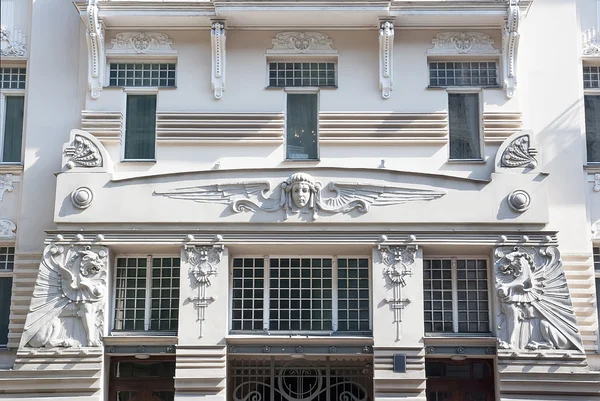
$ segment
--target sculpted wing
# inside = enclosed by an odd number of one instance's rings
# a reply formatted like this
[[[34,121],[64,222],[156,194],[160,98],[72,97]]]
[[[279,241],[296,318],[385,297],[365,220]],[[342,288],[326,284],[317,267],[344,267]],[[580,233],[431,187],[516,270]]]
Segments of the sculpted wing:
[[[328,189],[336,193],[336,196],[325,200],[325,210],[336,211],[347,211],[357,207],[361,211],[366,211],[371,206],[383,206],[400,204],[415,201],[426,201],[436,199],[445,195],[445,192],[441,191],[388,186],[367,185],[356,183],[332,183],[329,184]]]
[[[583,347],[581,337],[579,332],[573,307],[570,298],[566,279],[557,249],[553,247],[549,247],[545,250],[548,260],[544,268],[538,269],[534,274],[535,281],[539,282],[543,290],[537,292],[537,301],[531,303],[542,315],[564,335],[571,341],[574,346],[583,352]]]
[[[259,196],[265,197],[265,193],[269,190],[270,186],[268,182],[251,182],[247,183],[219,184],[204,186],[199,186],[178,188],[171,191],[155,191],[155,194],[175,199],[179,199],[192,200],[196,202],[216,203],[227,204],[231,203],[233,198],[240,197],[247,199]]]

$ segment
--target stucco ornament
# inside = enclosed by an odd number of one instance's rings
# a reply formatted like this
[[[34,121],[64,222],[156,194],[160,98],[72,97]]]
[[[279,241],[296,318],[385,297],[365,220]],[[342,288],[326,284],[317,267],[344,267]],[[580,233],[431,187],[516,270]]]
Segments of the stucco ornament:
[[[65,155],[69,156],[69,159],[66,164],[66,167],[70,169],[76,166],[83,167],[101,167],[103,162],[101,152],[92,141],[80,135],[75,135],[74,139],[71,145],[64,150]]]
[[[501,160],[501,166],[510,168],[515,167],[525,167],[533,169],[537,167],[538,163],[536,156],[538,152],[536,148],[530,145],[530,136],[526,134],[516,138],[507,146],[502,155]]]
[[[93,347],[102,346],[103,319],[107,277],[107,268],[108,250],[104,247],[78,246],[65,246],[53,244],[45,248],[32,298],[29,312],[24,329],[22,340],[23,345],[35,348],[44,347],[69,347],[79,345]]]
[[[112,47],[106,51],[109,54],[129,53],[136,54],[165,54],[178,53],[171,47],[172,41],[165,33],[149,32],[123,32],[117,34],[115,38],[111,40]]]
[[[98,16],[98,0],[88,0],[88,5],[86,11],[86,17],[84,20],[86,27],[86,36],[88,52],[88,85],[92,99],[98,99],[104,83],[104,71],[106,63],[104,37],[104,26],[102,21]]]
[[[432,40],[433,48],[427,50],[427,54],[440,54],[444,55],[461,54],[499,54],[500,50],[493,47],[494,40],[487,34],[479,32],[441,32]]]
[[[93,200],[93,192],[90,188],[86,187],[79,187],[72,192],[70,197],[73,205],[77,208],[82,209],[88,208],[91,204]]]
[[[517,82],[517,66],[519,42],[520,37],[519,26],[521,16],[520,5],[520,0],[508,0],[508,14],[503,32],[502,43],[503,41],[503,72],[504,82],[503,87],[505,90],[508,98],[512,98],[516,92]]]
[[[221,184],[178,188],[171,191],[154,191],[155,195],[163,196],[175,199],[191,200],[195,202],[229,204],[235,213],[260,211],[269,212],[284,211],[284,219],[295,213],[310,213],[314,221],[321,213],[328,214],[347,213],[353,211],[363,214],[368,212],[372,206],[385,206],[401,204],[409,202],[433,200],[444,196],[445,192],[433,190],[386,186],[355,183],[331,182],[325,188],[309,174],[300,172],[293,174],[287,179],[278,185],[278,190],[273,191],[270,196],[266,197],[270,190],[270,182],[256,182]]]
[[[217,267],[221,260],[223,249],[222,245],[207,246],[189,245],[184,245],[184,251],[188,265],[188,271],[192,288],[197,291],[196,297],[188,297],[188,301],[193,303],[197,311],[197,320],[199,323],[199,337],[202,337],[203,329],[203,323],[206,317],[206,309],[216,298],[206,296],[207,287],[211,285],[210,277],[218,274]]]
[[[382,260],[385,266],[383,273],[388,284],[392,287],[393,297],[385,300],[390,306],[394,314],[394,321],[396,324],[396,341],[401,340],[401,326],[403,309],[410,303],[410,299],[403,298],[402,294],[402,290],[406,285],[405,277],[413,275],[413,265],[415,261],[417,248],[414,246],[378,246]]]
[[[533,247],[500,247],[495,250],[495,286],[499,302],[497,335],[500,349],[527,349],[531,350],[546,349],[579,350],[583,353],[583,347],[558,249],[554,247],[539,248]]]
[[[211,60],[212,72],[212,76],[211,80],[213,92],[216,99],[222,98],[225,87],[226,48],[226,36],[225,23],[222,21],[213,21],[211,24],[211,50],[212,56]]]
[[[0,55],[4,57],[24,57],[26,54],[26,38],[22,31],[15,28],[11,33],[8,26],[0,26]]]
[[[595,29],[597,28],[593,28],[586,31],[582,34],[583,52],[583,56],[592,56],[596,57],[600,56],[600,33]]]
[[[5,175],[0,174],[0,204],[3,200],[4,194],[6,192],[11,192],[14,190],[13,181],[13,175],[11,174],[3,174]]]
[[[381,21],[379,33],[379,48],[380,88],[383,98],[389,98],[391,94],[393,83],[393,58],[394,36],[394,26],[393,21]]]
[[[511,192],[507,198],[510,208],[517,212],[521,213],[525,211],[530,207],[531,201],[531,197],[528,192],[519,189]]]
[[[6,218],[0,218],[0,239],[15,239],[16,235],[15,233],[17,228],[16,224],[11,220]]]
[[[281,32],[276,35],[275,39],[272,39],[273,48],[268,50],[267,53],[274,52],[307,53],[330,53],[335,51],[331,46],[333,42],[326,34],[315,32]]]

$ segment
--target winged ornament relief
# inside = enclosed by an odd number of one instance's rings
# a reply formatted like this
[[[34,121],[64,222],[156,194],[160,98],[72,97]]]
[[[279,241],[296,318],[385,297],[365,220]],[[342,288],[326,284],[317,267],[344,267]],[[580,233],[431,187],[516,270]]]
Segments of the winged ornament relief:
[[[391,186],[374,185],[357,183],[331,182],[325,187],[310,175],[305,173],[294,173],[286,180],[282,182],[272,191],[269,182],[253,182],[225,184],[219,184],[178,188],[170,191],[155,191],[155,195],[198,202],[228,204],[235,213],[246,211],[254,212],[258,211],[275,212],[283,210],[285,220],[292,214],[303,213],[311,213],[313,219],[317,219],[319,214],[324,213],[329,214],[346,213],[355,210],[361,213],[367,213],[372,206],[386,206],[418,201],[427,201],[436,199],[446,195],[443,191]]]

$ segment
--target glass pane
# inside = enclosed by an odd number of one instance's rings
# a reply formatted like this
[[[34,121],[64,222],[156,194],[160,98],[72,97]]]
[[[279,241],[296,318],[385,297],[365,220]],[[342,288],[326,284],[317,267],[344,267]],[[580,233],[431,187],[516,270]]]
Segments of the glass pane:
[[[585,113],[586,131],[587,153],[587,158],[588,162],[600,162],[600,95],[585,95]]]
[[[117,258],[116,279],[115,316],[114,330],[144,330],[144,321],[146,301],[145,302],[146,274],[146,258]]]
[[[2,159],[3,162],[21,162],[22,131],[23,129],[24,103],[24,96],[6,96],[6,106],[3,148]]]
[[[119,401],[137,401],[139,400],[137,391],[118,391],[116,400]]]
[[[11,294],[12,282],[12,278],[8,277],[0,278],[0,348],[7,346],[8,336],[9,317],[10,309]]]
[[[232,325],[232,331],[263,331],[264,289],[264,259],[240,258],[233,259],[233,272]],[[271,300],[271,307],[276,310],[278,304],[276,300]]]
[[[447,259],[425,259],[423,262],[423,268],[424,278],[423,282],[424,288],[424,317],[426,332],[452,332],[452,290],[451,265],[451,260]]]
[[[448,94],[449,106],[449,133],[450,159],[481,159],[480,138],[480,125],[479,98],[479,94]]]
[[[127,100],[125,143],[125,159],[134,160],[151,160],[155,158],[155,139],[156,117],[156,95],[128,95]]]
[[[317,135],[318,127],[318,103],[317,94],[287,94],[287,159],[317,159],[318,139]]]

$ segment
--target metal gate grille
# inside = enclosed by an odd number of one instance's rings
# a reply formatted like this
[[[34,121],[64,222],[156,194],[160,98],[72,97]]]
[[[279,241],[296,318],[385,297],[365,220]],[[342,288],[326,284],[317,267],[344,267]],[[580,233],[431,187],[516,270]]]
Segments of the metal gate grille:
[[[254,359],[230,360],[229,377],[229,401],[373,401],[372,393],[373,375],[371,361],[367,360],[354,360],[332,361],[329,357],[320,360],[308,361],[281,361],[274,358],[261,360]]]

